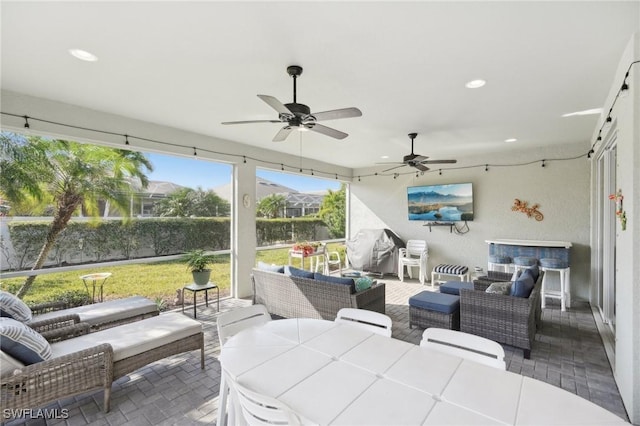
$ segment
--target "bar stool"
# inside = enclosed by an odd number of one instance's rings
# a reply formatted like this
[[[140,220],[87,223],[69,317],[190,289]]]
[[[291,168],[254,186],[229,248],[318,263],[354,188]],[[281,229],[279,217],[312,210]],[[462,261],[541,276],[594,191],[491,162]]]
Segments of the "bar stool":
[[[513,259],[514,271],[515,272],[521,271],[530,267],[538,264],[538,259],[536,258],[519,256],[521,257],[516,257]]]
[[[545,272],[542,280],[541,291],[541,307],[545,309],[545,299],[546,297],[558,299],[561,301],[561,311],[565,311],[567,307],[571,307],[570,274],[570,268],[567,262],[557,258],[544,258],[540,260],[540,270]],[[558,272],[560,277],[560,291],[549,291],[546,287],[546,283],[548,272]]]
[[[489,256],[487,271],[498,271],[500,267],[503,272],[509,272],[512,262],[512,258],[508,256],[494,255]]]

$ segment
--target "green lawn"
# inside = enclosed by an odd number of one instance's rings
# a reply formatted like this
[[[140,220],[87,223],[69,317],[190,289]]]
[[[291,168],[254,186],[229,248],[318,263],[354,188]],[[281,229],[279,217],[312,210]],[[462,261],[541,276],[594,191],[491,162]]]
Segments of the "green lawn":
[[[134,295],[142,295],[158,302],[162,299],[167,308],[173,307],[177,289],[188,283],[192,282],[191,274],[186,268],[185,264],[179,261],[162,262],[95,268],[48,274],[38,276],[29,292],[23,299],[28,303],[39,303],[57,299],[63,292],[76,291],[86,292],[83,282],[79,277],[82,275],[99,272],[111,272],[112,276],[107,280],[104,286],[104,300],[126,297]],[[230,282],[230,270],[229,255],[219,255],[218,262],[211,266],[212,272],[212,279],[220,288],[221,296],[229,294]],[[283,249],[259,251],[256,255],[257,261],[273,264],[283,265],[288,263],[288,248]],[[24,278],[11,278],[2,280],[1,288],[12,293],[16,292]],[[329,249],[334,249],[340,244],[332,244]]]

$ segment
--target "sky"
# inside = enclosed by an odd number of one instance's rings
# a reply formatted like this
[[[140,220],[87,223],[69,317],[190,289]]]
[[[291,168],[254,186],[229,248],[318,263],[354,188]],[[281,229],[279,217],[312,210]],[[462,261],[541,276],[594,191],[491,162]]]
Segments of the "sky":
[[[227,164],[198,159],[164,155],[152,153],[146,153],[155,170],[147,174],[150,180],[166,181],[193,188],[200,186],[204,189],[211,189],[229,183],[232,178],[232,166]],[[336,190],[340,188],[340,182],[334,179],[325,179],[308,176],[301,176],[290,173],[270,171],[262,169],[257,169],[256,174],[262,178],[283,185],[301,192],[311,192],[329,189]]]

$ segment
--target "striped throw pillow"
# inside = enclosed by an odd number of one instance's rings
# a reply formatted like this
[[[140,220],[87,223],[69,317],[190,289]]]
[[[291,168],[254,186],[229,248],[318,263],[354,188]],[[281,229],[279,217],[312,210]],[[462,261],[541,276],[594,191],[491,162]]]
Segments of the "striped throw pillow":
[[[38,333],[26,325],[10,318],[0,318],[0,349],[14,358],[26,365],[29,365],[50,359],[52,355],[51,347],[48,341]]]
[[[24,302],[12,294],[4,291],[0,291],[0,317],[7,317],[22,322],[28,322],[32,320],[32,311]]]

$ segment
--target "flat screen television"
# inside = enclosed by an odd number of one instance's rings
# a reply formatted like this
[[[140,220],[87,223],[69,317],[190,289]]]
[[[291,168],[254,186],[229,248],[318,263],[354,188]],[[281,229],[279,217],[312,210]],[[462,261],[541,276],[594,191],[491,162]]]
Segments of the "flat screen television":
[[[410,220],[448,222],[459,221],[473,221],[473,192],[471,183],[417,186],[407,188],[408,204],[408,217]]]

